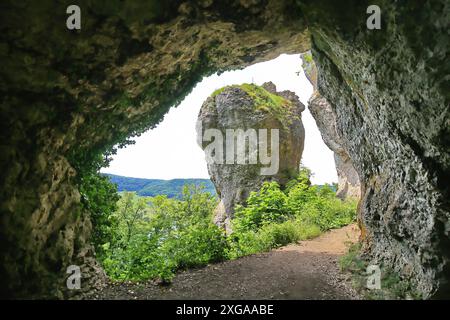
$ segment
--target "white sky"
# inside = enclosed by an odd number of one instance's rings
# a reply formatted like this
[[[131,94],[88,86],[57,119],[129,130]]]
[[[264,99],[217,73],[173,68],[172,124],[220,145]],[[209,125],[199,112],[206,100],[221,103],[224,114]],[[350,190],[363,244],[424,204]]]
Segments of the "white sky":
[[[282,55],[273,60],[253,65],[242,70],[232,71],[203,78],[178,107],[172,109],[165,115],[164,119],[155,129],[147,131],[139,137],[135,138],[136,143],[118,151],[109,167],[101,170],[103,172],[132,177],[159,179],[190,178],[209,178],[204,154],[196,142],[195,122],[202,104],[213,91],[227,85],[247,83],[254,83],[260,85],[271,80],[276,86],[278,91],[283,90],[289,90],[295,92],[306,107],[313,90],[311,85],[304,75],[301,69],[301,60],[299,55]],[[332,152],[324,144],[314,120],[307,108],[302,114],[302,119],[305,129],[305,146],[302,158],[302,163],[313,171],[314,175],[311,181],[315,184],[337,182],[337,176]]]

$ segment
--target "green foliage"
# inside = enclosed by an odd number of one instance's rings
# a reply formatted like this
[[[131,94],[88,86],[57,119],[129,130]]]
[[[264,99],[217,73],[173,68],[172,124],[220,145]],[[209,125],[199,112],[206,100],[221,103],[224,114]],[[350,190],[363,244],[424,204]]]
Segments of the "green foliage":
[[[272,93],[264,89],[263,87],[252,84],[243,84],[239,86],[243,90],[252,98],[255,103],[255,108],[263,108],[267,110],[273,109],[277,109],[292,105],[290,101],[282,97]]]
[[[177,269],[204,265],[211,262],[221,261],[226,258],[227,243],[224,232],[212,223],[211,215],[217,203],[216,199],[200,187],[192,186],[184,186],[181,200],[170,199],[165,196],[159,196],[152,198],[145,198],[139,197],[134,193],[123,193],[116,216],[119,221],[114,243],[107,243],[104,247],[107,254],[102,262],[107,273],[113,280],[139,280],[153,278],[159,278],[164,282],[170,281]]]
[[[117,221],[113,216],[113,214],[117,208],[116,204],[119,198],[116,186],[110,182],[108,178],[96,173],[86,175],[82,178],[80,186],[81,199],[83,207],[89,211],[93,228],[92,240],[98,254],[103,255],[103,249],[102,245],[113,240],[111,237],[114,233],[113,230],[117,229]]]
[[[317,226],[303,223],[296,220],[289,220],[282,223],[267,224],[257,231],[251,230],[243,232],[244,231],[236,231],[231,234],[228,239],[230,245],[228,253],[228,257],[232,259],[251,254],[268,251],[275,248],[302,240],[304,240],[318,236],[321,232]]]
[[[312,186],[309,179],[311,174],[305,167],[295,180],[289,182],[283,191],[276,182],[265,182],[258,192],[252,192],[248,198],[245,206],[236,206],[235,217],[232,221],[233,232],[227,236],[224,231],[212,223],[212,213],[217,205],[217,199],[200,186],[184,186],[179,199],[164,196],[140,197],[134,192],[124,192],[117,204],[117,210],[108,218],[115,223],[115,228],[108,228],[109,235],[103,238],[101,261],[107,274],[114,280],[140,280],[158,278],[165,282],[170,281],[177,270],[199,266],[228,259],[233,259],[246,255],[265,251],[295,242],[317,236],[325,230],[338,227],[353,222],[355,217],[355,204],[337,199],[333,188],[329,186]]]
[[[257,230],[266,224],[283,222],[287,220],[289,215],[286,205],[287,196],[280,190],[278,183],[274,182],[267,182],[269,183],[264,183],[259,192],[251,192],[247,200],[247,204],[245,207],[241,206],[237,206],[235,209],[235,215],[236,217],[233,229],[241,231]]]
[[[293,212],[298,219],[306,223],[317,225],[323,231],[333,228],[338,228],[348,224],[354,221],[356,217],[356,212],[357,200],[350,200],[342,201],[335,196],[335,192],[333,187],[328,185],[322,186],[311,186],[310,179],[311,172],[307,169],[303,167],[297,179],[289,182],[287,190],[288,194],[287,202],[288,210]]]
[[[118,203],[118,209],[115,214],[116,219],[117,217],[119,227],[117,231],[120,241],[122,241],[125,247],[130,241],[132,236],[137,232],[141,226],[145,221],[145,217],[147,209],[146,199],[137,197],[134,193],[129,192],[125,192],[122,196]]]
[[[337,228],[349,224],[355,220],[356,212],[356,201],[342,201],[336,197],[334,189],[330,186],[311,186],[310,178],[311,174],[310,170],[303,167],[297,178],[287,183],[286,189],[282,191],[276,182],[265,182],[259,192],[252,192],[247,200],[247,206],[236,206],[235,211],[235,219],[233,219],[233,232],[229,239],[230,249],[228,254],[230,258],[236,258],[245,255],[268,250],[290,243],[316,236],[322,232],[332,228]]]
[[[312,175],[312,173],[310,169],[303,166],[302,165],[296,178],[289,181],[286,186],[285,191],[287,193],[294,187],[295,187],[299,184],[306,186],[308,189],[311,185],[311,183],[310,179]]]
[[[356,207],[357,203],[353,200],[348,200],[344,202],[339,199],[327,196],[321,196],[319,191],[319,193],[307,203],[303,203],[299,206],[294,203],[290,204],[296,209],[296,216],[302,221],[316,225],[323,231],[334,228],[338,228],[347,225],[355,220]]]
[[[342,256],[339,261],[339,263],[341,270],[346,271],[350,271],[354,272],[356,271],[365,270],[367,266],[367,264],[360,257],[360,253],[361,247],[360,243],[357,243],[350,246],[348,251],[346,255]]]
[[[159,195],[166,195],[170,198],[176,198],[180,199],[182,196],[182,190],[185,185],[205,186],[205,191],[215,195],[215,188],[210,179],[175,179],[171,180],[149,179],[126,177],[109,174],[104,174],[110,178],[111,182],[116,184],[119,192],[126,191],[133,191],[137,193],[137,195],[153,197]]]

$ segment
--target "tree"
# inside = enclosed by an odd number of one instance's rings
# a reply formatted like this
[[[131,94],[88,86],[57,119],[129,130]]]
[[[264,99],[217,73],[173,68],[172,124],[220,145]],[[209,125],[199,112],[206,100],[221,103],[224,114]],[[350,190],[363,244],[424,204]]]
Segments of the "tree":
[[[117,214],[119,217],[120,224],[123,224],[122,229],[124,233],[124,242],[125,248],[129,242],[132,236],[136,231],[139,224],[143,219],[145,214],[147,211],[147,202],[146,198],[139,197],[133,192],[124,192],[121,198],[118,203],[118,207]]]
[[[108,178],[98,173],[91,173],[82,177],[80,185],[81,201],[84,207],[90,214],[93,227],[92,243],[94,244],[97,255],[103,255],[103,245],[114,240],[112,237],[114,231],[117,227],[117,221],[114,216],[114,213],[117,208],[117,202],[119,198],[116,185],[112,184]]]

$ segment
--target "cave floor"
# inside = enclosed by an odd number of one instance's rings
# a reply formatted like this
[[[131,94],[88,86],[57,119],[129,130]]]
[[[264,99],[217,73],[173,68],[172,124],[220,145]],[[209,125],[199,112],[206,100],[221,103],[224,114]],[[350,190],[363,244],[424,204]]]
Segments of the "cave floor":
[[[94,294],[91,299],[232,299],[360,299],[359,295],[353,290],[349,276],[340,272],[338,262],[340,256],[345,253],[349,243],[357,241],[359,232],[355,224],[329,231],[314,239],[286,246],[266,253],[251,255],[232,261],[227,261],[196,269],[187,270],[177,274],[169,286],[161,286],[155,281],[151,281],[139,283],[117,283],[109,285],[101,291]]]

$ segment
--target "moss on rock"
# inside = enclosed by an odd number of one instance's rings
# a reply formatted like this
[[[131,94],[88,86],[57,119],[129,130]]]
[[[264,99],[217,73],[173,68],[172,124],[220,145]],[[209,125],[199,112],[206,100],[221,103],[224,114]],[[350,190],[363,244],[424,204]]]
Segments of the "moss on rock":
[[[285,127],[292,123],[292,117],[297,109],[294,107],[292,102],[286,98],[268,91],[264,87],[253,84],[244,83],[240,85],[232,85],[221,88],[214,91],[211,97],[215,97],[230,88],[238,88],[245,92],[252,100],[255,110],[258,110],[269,113],[275,116]],[[302,115],[298,114],[296,115],[299,117]]]
[[[208,164],[208,171],[220,197],[220,204],[216,211],[215,222],[230,231],[230,221],[234,213],[235,204],[244,204],[250,192],[258,190],[264,181],[276,181],[283,186],[298,174],[303,150],[305,133],[301,118],[301,113],[305,108],[294,93],[289,91],[277,92],[275,85],[269,82],[259,86],[251,84],[232,85],[216,90],[202,105],[197,122],[197,136],[200,141],[203,136],[203,130],[212,129],[220,130],[225,140],[229,141],[228,130],[241,130],[241,132],[249,132],[253,130],[254,136],[248,138],[249,144],[261,142],[262,137],[258,130],[263,129],[267,130],[267,134],[272,135],[272,129],[278,130],[279,138],[276,145],[268,142],[270,150],[249,150],[237,156],[232,150],[232,158],[245,157],[245,163],[214,162]],[[267,152],[271,155],[277,155],[270,164],[261,164],[261,155]],[[273,166],[275,172],[269,175],[262,174],[261,168]],[[220,154],[224,154],[224,159],[229,159],[227,147]],[[250,162],[250,153],[257,158],[255,163]],[[206,148],[208,144],[201,142],[201,147]],[[273,146],[277,148],[277,154],[272,150]],[[264,137],[272,141],[268,136]],[[238,144],[243,142],[238,140]]]

